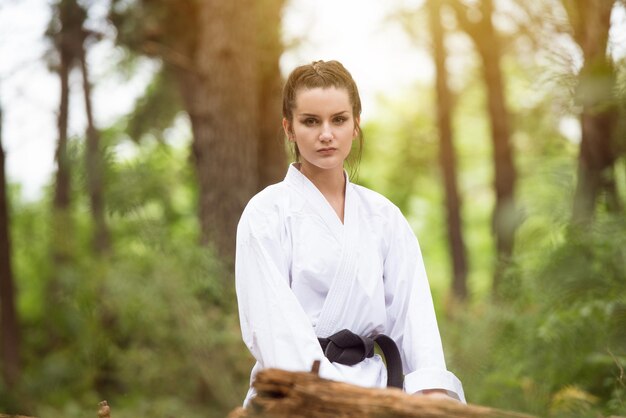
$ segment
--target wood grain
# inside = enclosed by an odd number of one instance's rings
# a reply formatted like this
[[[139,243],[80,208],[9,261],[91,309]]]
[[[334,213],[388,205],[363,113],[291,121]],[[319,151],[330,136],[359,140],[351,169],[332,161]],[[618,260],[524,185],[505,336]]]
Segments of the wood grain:
[[[453,400],[409,395],[398,389],[371,389],[323,379],[313,373],[299,372],[295,373],[274,369],[260,371],[254,383],[258,394],[246,409],[238,408],[232,411],[228,418],[364,418],[428,418],[432,417],[471,418],[533,418],[529,415],[473,405],[465,405]]]

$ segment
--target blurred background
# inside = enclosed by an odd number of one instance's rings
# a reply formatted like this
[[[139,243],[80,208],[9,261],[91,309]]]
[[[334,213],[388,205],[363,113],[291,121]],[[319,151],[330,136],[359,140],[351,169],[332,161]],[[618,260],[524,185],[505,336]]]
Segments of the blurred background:
[[[433,293],[449,369],[463,381],[468,402],[552,417],[626,415],[626,10],[625,0],[390,0],[242,0],[235,2],[211,0],[0,0],[0,412],[53,417],[83,417],[96,412],[98,400],[108,399],[116,417],[158,416],[221,417],[243,401],[253,361],[240,339],[233,275],[234,232],[242,209],[253,194],[282,178],[292,157],[286,149],[281,126],[281,91],[283,79],[295,66],[318,59],[342,61],[357,81],[363,100],[364,155],[353,180],[386,195],[404,211],[420,241]]]

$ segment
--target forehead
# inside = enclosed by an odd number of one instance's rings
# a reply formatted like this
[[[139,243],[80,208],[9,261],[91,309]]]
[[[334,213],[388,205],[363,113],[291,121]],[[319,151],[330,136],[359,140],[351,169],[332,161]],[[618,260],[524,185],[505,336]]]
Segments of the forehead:
[[[345,88],[339,88],[333,86],[329,87],[302,88],[298,90],[296,94],[296,113],[335,113],[352,110],[348,92]]]

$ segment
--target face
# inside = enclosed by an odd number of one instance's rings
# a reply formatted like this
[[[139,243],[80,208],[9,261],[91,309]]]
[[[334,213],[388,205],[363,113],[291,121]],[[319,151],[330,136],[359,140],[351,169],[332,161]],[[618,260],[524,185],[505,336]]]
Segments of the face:
[[[296,105],[292,112],[293,116],[292,124],[284,118],[283,125],[290,142],[296,142],[301,158],[301,169],[307,172],[334,170],[343,173],[343,163],[350,153],[352,142],[358,135],[358,121],[354,118],[347,90],[342,88],[328,87],[330,88],[316,88],[299,90],[296,96]]]

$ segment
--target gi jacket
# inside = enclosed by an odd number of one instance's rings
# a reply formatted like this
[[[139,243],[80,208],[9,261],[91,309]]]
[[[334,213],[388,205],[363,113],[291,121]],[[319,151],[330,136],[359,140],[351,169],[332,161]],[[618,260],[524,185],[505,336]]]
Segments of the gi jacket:
[[[397,207],[380,194],[349,182],[346,176],[344,224],[319,190],[292,164],[283,182],[268,187],[251,199],[243,213],[238,226],[236,260],[236,285],[243,340],[257,361],[252,371],[251,381],[261,368],[277,368],[293,371],[309,371],[314,360],[321,360],[320,377],[370,387],[386,387],[386,367],[378,354],[353,366],[329,362],[324,355],[317,338],[329,336],[344,328],[363,336],[372,337],[381,333],[390,336],[397,344],[401,355],[405,377],[404,390],[408,393],[437,388],[447,390],[450,395],[465,402],[462,384],[446,367],[429,286],[418,242],[406,220]],[[251,387],[245,403],[255,394]]]

